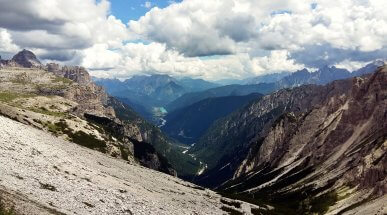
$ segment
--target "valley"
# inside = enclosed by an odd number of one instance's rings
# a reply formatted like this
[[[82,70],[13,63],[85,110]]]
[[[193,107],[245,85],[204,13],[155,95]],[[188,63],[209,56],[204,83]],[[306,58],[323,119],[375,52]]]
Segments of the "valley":
[[[316,0],[308,1],[286,0],[281,1],[259,0],[4,0],[0,0],[0,215],[387,215],[387,25],[386,0]]]
[[[147,169],[133,163],[128,163],[82,147],[55,137],[49,134],[6,118],[0,116],[0,134],[2,138],[0,150],[0,192],[1,200],[13,206],[16,212],[22,214],[158,214],[190,214],[194,212],[198,214],[221,214],[230,206],[222,202],[230,202],[240,205],[239,211],[249,212],[259,207],[250,204],[225,198],[214,192],[165,174]],[[13,165],[2,165],[11,161]]]
[[[385,200],[386,134],[387,128],[385,123],[387,70],[379,61],[351,73],[340,70],[345,75],[329,76],[332,72],[337,75],[336,68],[325,67],[311,74],[304,70],[282,76],[274,82],[249,85],[235,85],[219,86],[196,80],[195,85],[202,82],[201,90],[187,86],[193,81],[185,79],[185,89],[198,92],[187,92],[168,102],[137,105],[133,102],[138,94],[120,91],[120,97],[114,97],[114,88],[118,82],[113,80],[103,80],[109,94],[104,89],[93,82],[87,70],[81,67],[71,67],[54,64],[42,65],[32,52],[23,49],[13,60],[2,60],[0,72],[0,102],[2,147],[0,160],[4,165],[9,157],[14,157],[15,167],[1,166],[3,174],[0,180],[1,200],[22,214],[28,208],[36,213],[72,213],[99,214],[106,210],[113,214],[189,214],[194,211],[200,214],[244,213],[249,214],[334,214],[338,213],[361,214],[387,210],[383,204]],[[159,91],[149,87],[159,83],[169,89],[172,78],[164,76],[134,77],[138,92]],[[69,182],[76,180],[79,188],[72,190]],[[81,192],[94,193],[89,197],[79,197]],[[72,200],[66,205],[59,205],[64,198]],[[18,180],[10,184],[12,176]],[[59,190],[67,194],[56,195]],[[156,95],[152,93],[141,99]],[[112,205],[127,205],[118,208]],[[34,195],[26,194],[38,190]],[[23,167],[24,162],[32,165]],[[284,202],[287,197],[293,201]],[[36,178],[39,172],[45,173]]]
[[[182,177],[197,184],[217,190],[228,196],[257,204],[276,204],[274,213],[301,214],[317,213],[324,214],[347,213],[357,207],[358,214],[365,213],[357,206],[364,203],[364,210],[385,211],[386,207],[381,204],[384,200],[386,191],[384,186],[386,178],[385,170],[386,124],[384,120],[386,106],[386,70],[382,61],[376,61],[358,70],[351,72],[333,67],[324,67],[314,72],[302,70],[289,74],[274,75],[271,83],[258,83],[259,79],[267,82],[268,78],[254,78],[258,85],[232,85],[210,89],[200,92],[187,93],[166,105],[167,114],[162,116],[166,123],[161,126],[162,131],[179,142],[189,145],[181,152],[190,156],[199,162],[200,166],[195,174]],[[377,172],[378,178],[365,179],[373,182],[364,182],[355,180],[352,175],[359,170]],[[375,188],[362,186],[363,183],[379,184]],[[293,198],[292,202],[282,203],[285,198]],[[327,201],[326,206],[319,205],[318,201]],[[359,112],[361,106],[370,112]],[[355,167],[353,163],[356,159],[357,165],[366,165],[361,167]],[[372,160],[361,161],[362,156]],[[362,104],[360,98],[366,99]],[[359,117],[351,120],[354,115]],[[340,140],[334,140],[336,135]],[[366,175],[357,175],[361,178]]]

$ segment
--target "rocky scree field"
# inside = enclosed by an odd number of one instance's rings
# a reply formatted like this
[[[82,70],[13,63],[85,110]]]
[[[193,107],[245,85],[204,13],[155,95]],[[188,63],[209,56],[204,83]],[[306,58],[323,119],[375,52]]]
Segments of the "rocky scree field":
[[[0,213],[33,215],[48,214],[204,214],[249,214],[258,210],[267,211],[271,206],[260,207],[243,202],[222,197],[214,192],[181,180],[175,177],[137,165],[129,164],[123,160],[114,158],[56,137],[46,132],[4,117],[0,116],[0,198],[1,202]]]

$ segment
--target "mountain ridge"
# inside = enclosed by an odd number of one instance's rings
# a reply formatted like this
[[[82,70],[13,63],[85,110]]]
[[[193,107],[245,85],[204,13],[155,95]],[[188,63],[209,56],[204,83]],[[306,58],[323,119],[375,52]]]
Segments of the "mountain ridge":
[[[249,91],[249,93],[258,93],[267,94],[285,88],[291,88],[307,84],[314,84],[323,85],[333,81],[362,75],[373,72],[377,67],[385,64],[384,61],[375,61],[351,73],[349,70],[326,66],[321,68],[314,72],[309,72],[306,68],[292,73],[276,73],[243,80],[240,84],[225,85],[217,88],[213,88],[206,91],[185,94],[182,96],[171,102],[166,106],[169,111],[173,111],[192,104],[206,98],[231,95],[233,92],[224,93],[224,89],[230,88],[235,89],[239,86],[240,89],[247,88],[247,86],[256,86],[257,89]],[[249,83],[258,83],[252,85]],[[220,93],[222,95],[216,95]]]
[[[133,103],[146,107],[148,112],[151,112],[153,107],[163,107],[168,103],[188,92],[193,92],[208,89],[218,85],[199,79],[194,79],[188,78],[178,79],[165,75],[156,75],[147,76],[143,75],[136,75],[123,81],[112,79],[100,79],[96,78],[95,82],[99,85],[106,87],[108,92],[112,95],[128,99]]]
[[[261,84],[249,85],[237,85],[239,84],[232,85],[228,85],[210,89],[205,91],[189,93],[183,95],[170,103],[166,107],[166,109],[171,112],[187,106],[191,105],[204,99],[216,97],[233,96],[244,96],[253,93],[257,93],[266,94],[271,92],[275,90],[275,85],[272,83],[259,83]]]
[[[162,130],[172,137],[179,140],[181,142],[187,144],[194,144],[198,139],[208,128],[213,122],[220,118],[225,116],[239,108],[243,107],[253,100],[257,100],[264,95],[258,93],[254,93],[244,96],[232,96],[209,98],[200,101],[191,105],[167,114],[165,118],[166,124],[162,128]]]
[[[336,81],[325,86],[309,85],[281,90],[267,96],[245,108],[214,124],[198,143],[187,152],[194,155],[203,162],[208,164],[209,170],[202,175],[196,178],[197,182],[233,194],[248,196],[260,201],[283,202],[289,213],[321,213],[334,214],[349,211],[376,198],[380,202],[373,206],[376,211],[384,208],[380,203],[386,193],[386,178],[387,154],[385,149],[387,142],[387,126],[385,122],[387,102],[387,68],[383,66],[374,73],[365,76]],[[327,207],[318,206],[321,201],[327,202]],[[349,196],[340,198],[345,189]]]
[[[156,127],[141,119],[131,108],[120,103],[114,103],[102,87],[98,86],[93,83],[87,70],[81,67],[73,66],[63,66],[56,64],[48,64],[44,66],[27,68],[12,64],[2,66],[0,75],[2,80],[0,84],[0,111],[2,115],[53,133],[54,135],[69,139],[86,147],[97,150],[115,157],[134,162],[138,161],[145,166],[171,174],[176,176],[176,171],[171,168],[169,163],[165,161],[166,152],[174,154],[174,159],[185,156],[176,151],[178,147],[172,148],[173,143]],[[16,55],[20,56],[30,52],[23,51]],[[116,115],[116,110],[120,111],[120,115]],[[177,161],[175,165],[183,165]],[[143,156],[137,152],[144,152]]]

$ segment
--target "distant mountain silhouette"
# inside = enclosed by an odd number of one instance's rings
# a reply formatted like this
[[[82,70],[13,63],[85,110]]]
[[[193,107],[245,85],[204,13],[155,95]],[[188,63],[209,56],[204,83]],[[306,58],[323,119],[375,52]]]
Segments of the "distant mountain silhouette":
[[[264,95],[256,93],[255,93],[244,96],[232,96],[209,98],[205,99],[193,104],[170,113],[166,117],[166,124],[161,128],[165,133],[185,144],[191,144],[196,142],[210,126],[213,122],[222,117],[223,117],[254,100],[261,98]]]
[[[218,86],[218,85],[199,79],[186,78],[179,80],[166,75],[154,75],[148,76],[143,75],[139,76],[134,76],[131,78],[124,81],[120,81],[116,79],[102,79],[94,78],[95,82],[99,85],[104,86],[109,94],[122,98],[125,98],[127,103],[136,104],[145,107],[149,113],[153,107],[162,107],[186,93],[204,90]]]
[[[250,85],[230,85],[214,88],[204,91],[200,92],[188,93],[182,96],[170,103],[166,107],[169,112],[174,111],[179,109],[193,104],[199,101],[209,98],[217,97],[234,96],[242,96],[247,95],[253,93],[257,93],[266,94],[272,92],[276,89],[274,83],[260,83],[262,84]]]

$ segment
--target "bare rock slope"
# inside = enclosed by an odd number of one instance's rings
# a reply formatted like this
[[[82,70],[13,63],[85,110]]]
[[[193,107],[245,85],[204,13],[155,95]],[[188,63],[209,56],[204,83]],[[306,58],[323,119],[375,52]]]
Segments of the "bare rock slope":
[[[0,114],[18,121],[55,134],[71,141],[125,160],[136,161],[147,167],[171,174],[176,175],[176,170],[191,169],[191,160],[189,156],[185,155],[186,161],[182,162],[184,154],[180,153],[180,149],[157,128],[139,117],[131,108],[108,96],[103,87],[98,86],[91,81],[90,76],[85,68],[74,66],[63,66],[56,64],[42,65],[31,51],[23,50],[10,60],[0,60]],[[172,157],[172,163],[164,157]]]
[[[378,68],[373,74],[333,82],[324,86],[308,85],[290,89],[284,89],[266,96],[243,109],[217,122],[201,140],[189,153],[196,153],[197,157],[208,163],[210,168],[198,181],[225,191],[242,196],[249,196],[259,201],[281,204],[295,214],[370,214],[387,214],[386,200],[387,190],[387,66]],[[368,208],[368,213],[362,210]]]
[[[0,116],[0,197],[7,200],[14,206],[17,213],[24,214],[224,214],[225,210],[240,211],[250,215],[251,207],[257,209],[257,207],[243,202],[226,199],[215,193],[171,176],[135,165],[129,165],[125,161],[107,156],[103,154],[60,139],[42,131]]]

